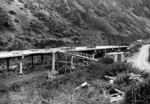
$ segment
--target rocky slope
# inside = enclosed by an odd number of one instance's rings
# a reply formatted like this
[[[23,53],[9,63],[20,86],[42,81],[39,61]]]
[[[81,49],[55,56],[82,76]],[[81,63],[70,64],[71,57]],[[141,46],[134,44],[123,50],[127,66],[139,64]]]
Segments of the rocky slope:
[[[148,0],[1,0],[0,3],[0,50],[13,50],[35,48],[44,48],[66,46],[91,45],[98,45],[128,43],[134,40],[141,38],[148,38],[150,31],[150,1]]]

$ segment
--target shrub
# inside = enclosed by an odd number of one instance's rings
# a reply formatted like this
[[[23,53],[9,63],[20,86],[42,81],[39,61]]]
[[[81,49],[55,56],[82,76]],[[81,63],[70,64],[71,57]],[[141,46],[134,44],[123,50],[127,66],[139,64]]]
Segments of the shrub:
[[[4,85],[0,85],[0,94],[3,93],[7,93],[8,92],[8,88]]]
[[[113,82],[118,85],[125,84],[127,84],[128,85],[130,80],[129,79],[130,75],[129,77],[129,74],[125,73],[120,73],[119,75],[118,73],[116,80]]]
[[[124,104],[139,104],[143,103],[144,104],[148,104],[150,99],[149,98],[150,93],[149,89],[150,85],[150,81],[149,74],[139,71],[134,68],[132,68],[128,65],[123,63],[115,63],[107,65],[99,62],[95,63],[90,63],[90,64],[88,68],[78,72],[71,74],[67,74],[63,77],[56,79],[52,81],[46,79],[46,75],[34,78],[33,79],[26,82],[20,82],[10,85],[10,87],[1,86],[0,91],[2,91],[2,95],[4,95],[0,98],[0,102],[1,104],[18,103],[37,103],[41,104],[41,102],[48,104],[50,104],[48,102],[52,103],[53,104],[85,104],[111,104],[109,103],[110,99],[106,97],[108,96],[107,95],[103,95],[105,89],[107,94],[111,89],[117,88],[124,92],[128,92],[127,93]],[[129,80],[129,73],[141,74],[146,79],[142,82]],[[101,79],[104,75],[108,75],[117,77],[117,78],[114,83],[114,85],[112,85]],[[74,90],[76,87],[87,81],[91,86],[84,87],[79,89],[80,90]],[[6,97],[7,95],[8,99],[6,101]]]
[[[88,71],[92,78],[99,78],[100,79],[104,77],[105,74],[106,76],[106,72],[107,73],[109,69],[108,69],[107,65],[106,65],[102,63],[91,63],[88,68]]]
[[[15,29],[12,22],[10,18],[6,12],[3,8],[0,8],[0,27],[2,31],[4,28],[10,29],[8,30],[14,31]]]
[[[9,91],[16,91],[20,90],[20,85],[21,87],[23,83],[21,82],[17,82],[19,83],[15,83],[11,84],[8,88],[9,88]]]
[[[128,70],[128,66],[124,63],[112,63],[114,64],[107,65],[108,69],[108,73],[107,74],[111,76],[117,76],[117,74],[124,72]]]
[[[25,3],[21,0],[18,0],[18,2],[23,3]]]
[[[16,15],[16,12],[15,12],[11,10],[10,9],[9,14],[14,15]]]
[[[0,104],[11,104],[11,99],[10,101],[9,95],[5,94],[1,95],[0,96]]]
[[[14,22],[19,23],[19,21],[16,17],[14,20]]]
[[[30,27],[32,30],[33,31],[36,33],[41,34],[42,34],[43,30],[43,25],[39,24],[41,23],[35,22],[30,22]]]
[[[150,96],[150,89],[149,91],[150,85],[150,79],[146,79],[146,81],[142,82],[137,82],[132,84],[130,88],[127,92],[126,94],[125,103],[123,104],[149,104],[150,103],[150,99],[149,94]]]
[[[113,63],[113,59],[111,58],[103,58],[98,61],[104,64],[112,64]]]

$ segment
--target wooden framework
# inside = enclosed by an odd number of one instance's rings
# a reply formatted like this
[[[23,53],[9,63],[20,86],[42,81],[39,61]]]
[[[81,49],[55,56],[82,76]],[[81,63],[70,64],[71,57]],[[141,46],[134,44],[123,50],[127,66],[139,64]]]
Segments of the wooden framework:
[[[56,62],[57,64],[57,71],[60,72],[64,72],[66,74],[68,71],[71,72],[71,73],[76,71],[79,70],[83,69],[88,66],[89,60],[85,58],[77,56],[72,56],[71,54],[57,53],[57,56],[58,58]]]

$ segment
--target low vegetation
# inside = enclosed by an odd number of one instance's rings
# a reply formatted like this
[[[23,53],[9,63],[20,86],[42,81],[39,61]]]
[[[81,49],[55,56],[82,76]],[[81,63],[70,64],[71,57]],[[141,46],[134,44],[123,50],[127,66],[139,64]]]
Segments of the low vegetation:
[[[88,68],[78,72],[70,74],[69,73],[64,76],[64,77],[52,80],[48,79],[47,80],[47,75],[45,75],[31,79],[32,80],[21,82],[15,83],[11,85],[6,86],[2,85],[0,87],[0,104],[110,104],[110,100],[109,96],[110,94],[109,90],[116,88],[126,93],[126,96],[124,101],[123,104],[142,104],[140,103],[146,104],[150,103],[149,100],[149,96],[150,92],[148,89],[149,87],[150,77],[148,73],[139,71],[139,70],[132,68],[129,65],[122,63],[105,64],[101,63],[91,63]],[[142,81],[134,80],[129,79],[129,77],[130,73],[139,74],[141,75]],[[104,76],[106,75],[112,77],[116,77],[116,80],[115,80],[113,85],[108,82]],[[91,85],[77,90],[75,89],[84,82],[87,82]],[[119,103],[114,103],[117,104],[122,104],[122,102],[117,102]]]

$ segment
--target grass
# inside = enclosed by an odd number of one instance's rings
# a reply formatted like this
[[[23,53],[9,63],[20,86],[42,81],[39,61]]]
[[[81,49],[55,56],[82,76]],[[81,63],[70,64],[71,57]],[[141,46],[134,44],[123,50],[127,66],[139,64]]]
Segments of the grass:
[[[141,89],[137,91],[143,96],[145,96],[149,93],[142,93],[142,90],[147,91],[143,89],[149,88],[149,80],[150,78],[148,73],[142,72],[132,68],[129,65],[122,63],[105,64],[99,63],[91,63],[88,68],[78,72],[70,74],[66,74],[64,77],[53,80],[54,81],[47,80],[47,75],[45,75],[31,79],[32,80],[11,84],[13,85],[5,86],[0,85],[0,104],[110,104],[109,102],[110,100],[108,96],[110,94],[109,91],[110,90],[114,88],[117,88],[125,92],[129,96],[125,99],[124,103],[127,104],[133,104],[128,101],[135,100],[131,95],[130,92],[133,91],[137,93],[136,89],[133,88],[139,88]],[[136,81],[129,80],[129,73],[141,74],[144,79],[144,84],[140,84],[140,82]],[[117,78],[114,83],[114,85],[109,84],[105,79],[104,76],[106,75],[117,77]],[[92,86],[86,87],[84,87],[78,90],[75,90],[75,88],[82,84],[82,83],[87,82]],[[144,101],[148,101],[148,97],[146,97]],[[133,87],[136,82],[137,86]],[[143,97],[139,98],[142,100]],[[116,104],[120,104],[122,103],[118,103]]]
[[[79,85],[85,81],[85,80],[82,75],[80,76],[81,73],[77,73],[72,76],[68,74],[64,78],[51,81],[47,81],[45,76],[35,78],[27,82],[24,82],[16,83],[6,87],[7,86],[1,86],[0,89],[1,87],[0,93],[2,94],[0,102],[2,104],[9,104],[10,102],[13,104],[27,104],[25,103],[32,104],[97,104],[101,103],[104,104],[108,104],[109,100],[105,99],[102,93],[93,93],[101,89],[96,88],[91,88],[83,89],[75,91],[74,89]]]

